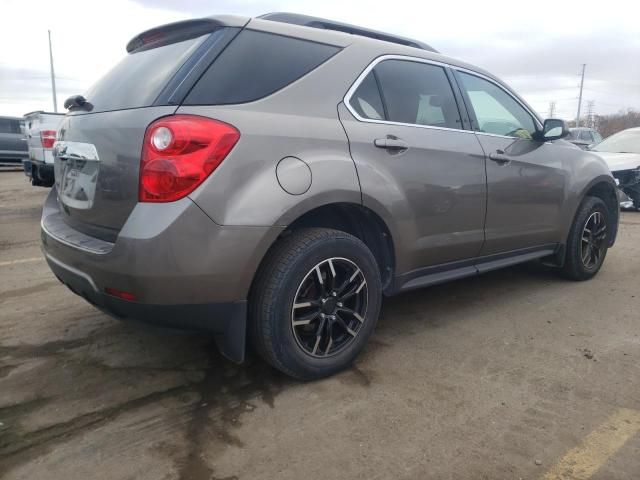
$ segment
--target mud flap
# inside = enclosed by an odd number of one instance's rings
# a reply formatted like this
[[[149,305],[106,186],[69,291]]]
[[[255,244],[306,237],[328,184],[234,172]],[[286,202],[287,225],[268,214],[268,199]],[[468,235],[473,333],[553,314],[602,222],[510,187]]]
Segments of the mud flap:
[[[246,339],[247,321],[247,302],[239,302],[234,304],[236,308],[234,310],[234,315],[227,319],[224,333],[215,335],[215,342],[222,355],[229,360],[235,363],[242,363],[245,358],[247,337]]]

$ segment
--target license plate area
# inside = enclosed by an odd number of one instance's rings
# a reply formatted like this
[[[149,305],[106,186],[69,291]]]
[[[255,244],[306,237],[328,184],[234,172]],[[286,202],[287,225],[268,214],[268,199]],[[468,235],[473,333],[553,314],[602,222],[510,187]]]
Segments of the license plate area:
[[[87,210],[93,207],[100,166],[100,162],[95,145],[86,143],[57,141],[54,146],[55,176],[59,199],[67,207],[80,210]]]

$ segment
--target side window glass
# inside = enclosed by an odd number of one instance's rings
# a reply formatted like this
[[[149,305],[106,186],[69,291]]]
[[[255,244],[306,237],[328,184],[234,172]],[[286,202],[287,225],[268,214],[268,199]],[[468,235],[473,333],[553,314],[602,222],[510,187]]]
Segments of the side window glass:
[[[536,130],[535,122],[529,113],[510,95],[493,83],[476,76],[460,72],[462,82],[470,100],[478,122],[476,129],[481,132],[499,135],[531,139],[533,134]]]
[[[217,105],[236,104],[254,101],[275,93],[315,69],[339,51],[338,47],[281,35],[244,29],[225,49],[209,67],[185,99],[184,105]]]
[[[597,132],[594,131],[593,134],[594,139],[594,143],[599,143],[603,141],[603,139],[601,135]]]
[[[591,132],[587,130],[582,130],[580,133],[580,140],[585,141],[591,143],[593,143],[593,138]]]
[[[384,120],[384,109],[379,89],[373,72],[370,72],[356,90],[349,101],[351,106],[361,117],[374,120]]]
[[[405,60],[386,60],[377,65],[374,69],[378,77],[387,111],[388,120],[401,123],[433,126],[457,129],[462,129],[461,119],[452,89],[445,72],[443,68],[435,65]]]

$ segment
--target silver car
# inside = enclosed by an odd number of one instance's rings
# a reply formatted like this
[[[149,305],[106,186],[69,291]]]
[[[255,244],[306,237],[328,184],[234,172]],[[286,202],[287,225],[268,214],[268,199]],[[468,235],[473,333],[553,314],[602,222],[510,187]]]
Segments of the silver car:
[[[243,361],[248,341],[271,365],[299,379],[315,379],[339,371],[352,363],[374,330],[383,297],[540,258],[573,280],[586,280],[598,273],[619,226],[615,182],[603,160],[562,140],[569,133],[562,119],[544,121],[503,82],[481,69],[440,54],[421,42],[328,20],[290,14],[271,14],[258,18],[218,16],[162,26],[140,34],[127,45],[128,56],[85,94],[69,97],[55,147],[55,184],[41,214],[43,250],[52,271],[73,291],[112,316],[212,332],[222,353],[233,361]]]

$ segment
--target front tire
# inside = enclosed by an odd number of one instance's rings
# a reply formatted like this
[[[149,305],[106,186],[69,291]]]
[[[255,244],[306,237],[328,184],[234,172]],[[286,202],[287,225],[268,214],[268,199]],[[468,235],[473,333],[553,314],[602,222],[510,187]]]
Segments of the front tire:
[[[250,297],[250,335],[253,346],[268,363],[292,377],[303,380],[311,380],[329,376],[349,366],[364,347],[377,322],[381,301],[381,286],[380,275],[375,258],[363,242],[348,233],[329,229],[312,228],[295,231],[278,242],[270,251],[256,278]]]
[[[591,279],[598,273],[605,259],[609,245],[610,213],[608,208],[601,198],[588,196],[583,201],[574,220],[567,242],[565,262],[561,271],[564,276],[572,280],[581,281]]]

